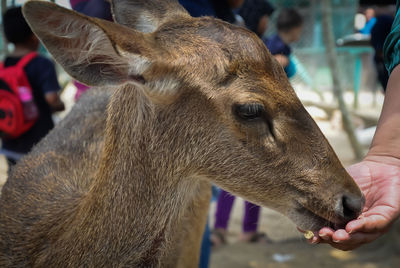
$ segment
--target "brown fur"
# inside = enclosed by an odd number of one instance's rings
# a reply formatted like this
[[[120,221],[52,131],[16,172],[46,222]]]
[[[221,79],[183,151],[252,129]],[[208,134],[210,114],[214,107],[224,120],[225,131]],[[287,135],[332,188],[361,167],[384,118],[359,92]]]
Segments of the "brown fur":
[[[212,18],[192,18],[173,1],[114,0],[112,6],[117,24],[83,16],[48,3],[30,1],[24,8],[24,13],[32,28],[56,59],[74,77],[91,85],[111,85],[91,90],[62,122],[16,166],[3,190],[0,202],[0,267],[197,267],[201,236],[206,219],[211,182],[233,193],[260,205],[270,207],[288,216],[304,229],[316,229],[329,222],[337,224],[350,220],[338,212],[338,203],[345,193],[362,199],[361,192],[342,166],[327,141],[295,95],[283,71],[254,33]],[[238,119],[234,106],[256,102],[265,108],[264,120],[248,122]],[[148,15],[138,26],[134,17],[130,18],[129,8],[133,16]],[[135,13],[135,8],[141,8],[141,13]]]

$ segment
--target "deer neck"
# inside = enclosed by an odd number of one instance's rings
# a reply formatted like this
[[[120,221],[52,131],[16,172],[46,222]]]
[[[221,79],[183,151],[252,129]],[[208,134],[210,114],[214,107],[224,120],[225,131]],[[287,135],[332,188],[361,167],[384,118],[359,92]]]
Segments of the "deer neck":
[[[165,164],[162,153],[155,155],[151,153],[152,139],[150,132],[153,115],[152,108],[140,91],[128,85],[116,91],[108,108],[109,115],[107,119],[106,138],[98,174],[92,187],[86,198],[84,211],[89,211],[93,214],[88,217],[88,224],[95,224],[105,226],[113,226],[113,230],[109,231],[116,236],[110,239],[110,234],[95,233],[90,235],[99,239],[106,239],[108,243],[117,243],[121,246],[127,246],[138,255],[142,254],[141,259],[146,259],[146,256],[158,256],[157,251],[165,245],[172,234],[171,230],[179,223],[186,207],[186,204],[196,190],[197,184],[195,180],[188,178],[169,169],[174,163]]]

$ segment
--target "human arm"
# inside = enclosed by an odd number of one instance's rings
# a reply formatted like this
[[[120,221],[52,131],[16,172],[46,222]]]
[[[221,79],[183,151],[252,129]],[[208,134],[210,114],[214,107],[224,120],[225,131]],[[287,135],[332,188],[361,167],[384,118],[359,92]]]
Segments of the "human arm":
[[[282,54],[277,54],[275,55],[274,56],[274,57],[283,68],[286,68],[289,64],[290,60],[288,59],[290,58]]]
[[[63,111],[65,109],[64,104],[61,100],[59,96],[58,91],[60,90],[60,86],[58,82],[56,71],[53,62],[45,57],[41,56],[36,59],[35,72],[35,80],[36,87],[41,89],[42,93],[47,104],[49,105],[51,112]]]
[[[49,92],[45,94],[45,99],[48,104],[50,107],[52,112],[56,112],[63,111],[65,108],[64,104],[60,98],[58,94],[59,93],[52,91],[54,92]]]
[[[393,70],[390,76],[387,88],[383,109],[371,147],[367,155],[363,161],[355,165],[351,166],[348,170],[363,192],[366,198],[366,202],[363,212],[359,218],[348,223],[345,228],[335,231],[326,227],[319,231],[319,236],[310,240],[310,242],[315,243],[321,242],[328,243],[336,248],[344,250],[351,250],[376,239],[388,231],[393,222],[399,217],[400,213],[400,113],[400,66],[398,65]]]

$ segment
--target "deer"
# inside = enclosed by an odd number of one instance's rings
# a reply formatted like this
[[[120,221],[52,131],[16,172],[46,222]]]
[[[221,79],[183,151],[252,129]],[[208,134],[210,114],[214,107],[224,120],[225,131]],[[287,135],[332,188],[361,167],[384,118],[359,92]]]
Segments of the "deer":
[[[234,194],[262,206],[271,208],[285,215],[304,230],[317,230],[323,226],[339,228],[360,214],[364,200],[361,191],[342,165],[331,146],[297,97],[283,70],[271,55],[261,40],[252,32],[211,17],[192,18],[175,0],[111,0],[111,6],[114,22],[88,17],[49,2],[29,1],[23,6],[23,14],[34,32],[59,64],[74,78],[93,87],[78,102],[67,116],[26,156],[13,169],[2,191],[0,202],[0,267],[194,267],[198,265],[201,239],[207,217],[212,183]]]

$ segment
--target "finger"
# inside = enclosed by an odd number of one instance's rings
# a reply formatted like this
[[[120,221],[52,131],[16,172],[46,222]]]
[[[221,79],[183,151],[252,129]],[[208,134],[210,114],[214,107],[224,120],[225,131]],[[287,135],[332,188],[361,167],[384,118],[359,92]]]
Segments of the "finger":
[[[334,230],[330,228],[326,227],[325,227],[321,229],[318,234],[321,239],[325,241],[328,241],[332,239],[332,236],[334,232]]]
[[[345,241],[350,239],[350,234],[343,229],[340,229],[335,231],[329,228],[322,228],[319,233],[319,237],[323,240],[329,243],[337,243]]]
[[[345,240],[340,240],[337,242],[332,241],[334,240],[326,240],[320,242],[329,244],[333,247],[344,251],[356,249],[357,248],[364,244],[369,243],[375,240],[383,234],[381,233],[354,233],[356,234],[351,234],[349,239]]]
[[[332,235],[332,241],[336,243],[340,243],[346,241],[350,239],[350,235],[347,231],[343,229],[338,229],[340,230],[336,230]]]
[[[364,228],[365,220],[366,222],[365,217],[361,216],[355,220],[348,222],[345,228],[346,231],[350,233],[354,233],[360,231]]]
[[[306,240],[309,242],[307,243],[313,244],[317,244],[321,242],[321,241],[320,237],[316,236],[313,237],[313,238]]]
[[[349,222],[346,226],[346,231],[349,233],[362,232],[366,233],[373,232],[380,232],[386,229],[387,229],[389,221],[382,216],[380,215],[372,215],[368,216],[361,216],[356,220]]]

